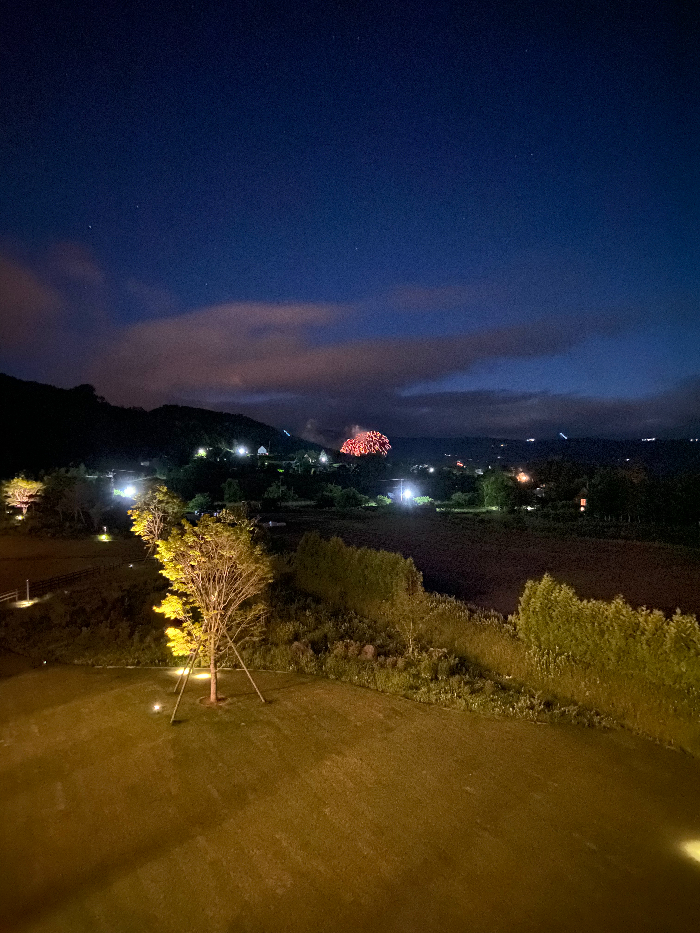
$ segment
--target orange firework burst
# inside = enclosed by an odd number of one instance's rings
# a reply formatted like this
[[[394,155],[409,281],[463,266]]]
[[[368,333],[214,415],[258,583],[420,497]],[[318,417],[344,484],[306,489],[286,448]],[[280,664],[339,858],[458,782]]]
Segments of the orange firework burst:
[[[346,440],[342,446],[340,452],[348,455],[359,456],[370,454],[379,454],[386,456],[391,446],[387,437],[380,433],[375,431],[369,431],[360,433],[354,437]]]

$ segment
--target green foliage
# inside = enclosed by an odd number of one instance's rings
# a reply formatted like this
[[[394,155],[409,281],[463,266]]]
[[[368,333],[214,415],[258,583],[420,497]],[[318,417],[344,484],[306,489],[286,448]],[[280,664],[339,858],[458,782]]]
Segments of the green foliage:
[[[319,508],[331,508],[337,506],[338,498],[342,491],[342,487],[336,484],[330,483],[324,483],[321,487],[317,496],[316,503]]]
[[[268,487],[263,494],[263,498],[277,504],[293,501],[298,498],[294,490],[284,484],[281,479],[275,482]]]
[[[484,507],[506,511],[515,507],[518,498],[517,481],[508,474],[500,472],[492,472],[484,475],[481,480],[481,489]]]
[[[158,485],[136,500],[135,508],[127,512],[132,520],[132,531],[146,542],[152,552],[158,541],[168,536],[173,528],[181,519],[185,511],[185,503],[164,485]]]
[[[184,521],[164,540],[157,541],[157,557],[163,566],[161,572],[170,582],[169,594],[155,610],[180,623],[183,640],[200,649],[210,662],[211,676],[211,701],[217,700],[216,669],[229,650],[235,651],[249,640],[258,638],[261,633],[262,608],[258,598],[272,578],[271,562],[260,546],[253,541],[253,525],[243,519],[234,524],[231,516],[224,512],[216,517],[205,515],[195,527]],[[169,632],[171,645],[179,642]]]
[[[452,508],[474,508],[477,504],[477,496],[475,493],[461,492],[455,492],[452,495],[447,505]]]
[[[565,655],[603,670],[625,671],[640,675],[658,684],[700,690],[700,627],[695,616],[677,613],[669,620],[659,610],[633,609],[620,596],[611,602],[595,600],[579,600],[571,587],[558,583],[548,574],[541,581],[528,581],[520,601],[516,622],[520,637],[532,648],[557,655]]]
[[[392,505],[392,501],[390,497],[383,495],[376,496],[376,501],[378,506],[388,506]]]
[[[365,504],[369,499],[353,487],[342,489],[337,498],[336,502],[337,508],[356,508]]]
[[[427,505],[434,504],[434,500],[429,496],[416,496],[412,501],[417,505]]]
[[[243,496],[240,484],[236,478],[228,477],[222,485],[223,499],[226,505],[238,503],[243,500]]]
[[[206,493],[199,493],[193,497],[188,504],[188,509],[196,513],[201,513],[211,509],[212,507],[212,501],[210,496]]]
[[[315,531],[304,535],[292,560],[292,571],[296,586],[303,591],[324,599],[336,608],[345,607],[372,618],[384,619],[386,604],[404,595],[419,597],[422,593],[422,576],[416,569],[412,560],[395,553],[346,546],[340,538],[323,539]]]

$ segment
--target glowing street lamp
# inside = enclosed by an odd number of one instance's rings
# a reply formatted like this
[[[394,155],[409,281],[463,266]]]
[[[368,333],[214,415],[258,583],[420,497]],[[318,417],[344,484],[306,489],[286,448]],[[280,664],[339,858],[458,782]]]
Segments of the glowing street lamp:
[[[237,449],[237,453],[241,456],[245,456],[247,453],[247,448],[244,446],[239,446]]]
[[[408,488],[407,488],[402,491],[402,496],[403,500],[407,501],[414,497],[414,494],[412,490]]]

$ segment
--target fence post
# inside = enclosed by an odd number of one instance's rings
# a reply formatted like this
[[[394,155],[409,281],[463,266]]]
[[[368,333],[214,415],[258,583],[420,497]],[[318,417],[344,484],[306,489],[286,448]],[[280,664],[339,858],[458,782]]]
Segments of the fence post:
[[[26,599],[28,603],[30,600],[30,588],[29,579],[27,579],[26,582]]]

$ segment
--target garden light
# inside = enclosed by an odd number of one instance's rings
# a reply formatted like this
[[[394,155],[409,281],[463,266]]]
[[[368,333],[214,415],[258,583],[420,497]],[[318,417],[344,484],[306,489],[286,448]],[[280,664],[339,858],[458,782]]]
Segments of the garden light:
[[[683,844],[682,848],[686,855],[698,862],[700,862],[700,840],[690,840]]]

